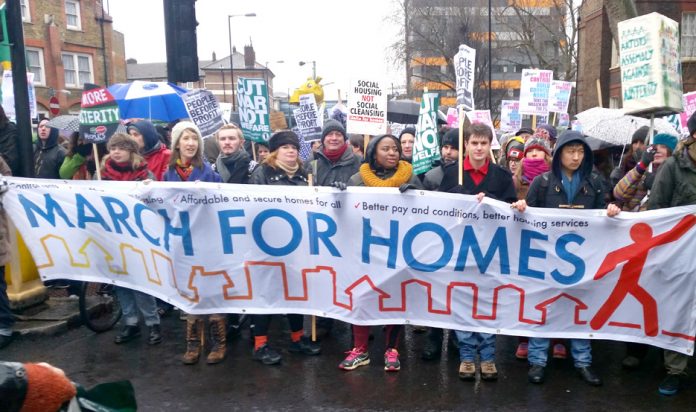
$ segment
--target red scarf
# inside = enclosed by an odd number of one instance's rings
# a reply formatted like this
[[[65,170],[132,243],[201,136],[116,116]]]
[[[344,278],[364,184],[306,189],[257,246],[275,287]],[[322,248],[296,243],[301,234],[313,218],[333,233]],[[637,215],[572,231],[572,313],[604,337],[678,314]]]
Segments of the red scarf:
[[[104,164],[101,174],[103,180],[122,181],[141,181],[148,178],[148,171],[146,162],[142,164],[137,168],[135,170],[130,162],[116,162],[109,158]]]
[[[322,153],[333,163],[337,162],[348,148],[348,146],[347,141],[343,146],[339,148],[334,151],[329,151],[325,146]]]
[[[184,164],[181,160],[182,159],[178,159],[176,163],[176,165],[175,169],[181,180],[185,182],[187,181],[193,170],[193,166],[189,163],[188,164]]]

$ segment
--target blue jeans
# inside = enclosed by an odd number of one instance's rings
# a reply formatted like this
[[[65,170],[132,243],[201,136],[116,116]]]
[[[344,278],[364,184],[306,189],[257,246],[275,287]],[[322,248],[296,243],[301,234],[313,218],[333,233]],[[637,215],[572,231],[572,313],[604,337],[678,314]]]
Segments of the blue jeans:
[[[576,368],[588,367],[592,364],[591,345],[590,340],[586,339],[569,339],[571,350],[571,354]],[[550,339],[546,338],[533,338],[529,337],[528,354],[528,360],[530,364],[545,367],[547,363],[548,351],[550,344]]]
[[[464,331],[455,331],[455,333],[459,343],[460,361],[473,362],[475,359],[477,352],[479,353],[481,362],[495,362],[495,353],[496,335],[488,333],[484,333]]]
[[[146,325],[149,326],[161,324],[157,308],[156,299],[153,297],[144,293],[127,288],[117,287],[116,292],[123,314],[123,321],[125,325],[134,326],[138,324],[138,309],[142,314]]]

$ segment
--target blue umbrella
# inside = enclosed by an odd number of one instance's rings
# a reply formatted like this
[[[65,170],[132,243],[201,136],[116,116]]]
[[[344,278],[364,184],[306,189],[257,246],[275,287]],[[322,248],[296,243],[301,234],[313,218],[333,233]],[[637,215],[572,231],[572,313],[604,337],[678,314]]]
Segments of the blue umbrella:
[[[171,121],[189,117],[183,102],[181,95],[185,94],[188,90],[171,83],[163,82],[134,81],[130,83],[120,83],[108,87],[109,92],[113,95],[119,106],[121,119],[140,118],[155,119],[165,121]]]

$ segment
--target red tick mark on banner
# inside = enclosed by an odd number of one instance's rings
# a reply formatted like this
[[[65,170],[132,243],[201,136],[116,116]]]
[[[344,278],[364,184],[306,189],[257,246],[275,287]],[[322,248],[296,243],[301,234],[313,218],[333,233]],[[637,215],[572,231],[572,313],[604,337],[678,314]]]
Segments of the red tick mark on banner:
[[[360,202],[356,203],[354,206],[355,208],[359,208],[360,204]]]

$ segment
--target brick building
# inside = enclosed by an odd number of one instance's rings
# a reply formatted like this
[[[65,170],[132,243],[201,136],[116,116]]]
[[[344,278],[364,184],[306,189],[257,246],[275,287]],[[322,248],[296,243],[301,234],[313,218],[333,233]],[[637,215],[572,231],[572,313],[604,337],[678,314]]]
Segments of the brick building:
[[[616,38],[616,23],[634,16],[634,11],[639,15],[657,12],[680,23],[683,85],[684,92],[696,91],[696,0],[633,0],[632,5],[612,0],[585,0],[580,13],[581,20],[579,26],[579,59],[577,93],[578,112],[597,106],[616,108],[622,108],[621,79]]]
[[[180,84],[187,88],[204,88],[212,92],[217,98],[219,102],[232,103],[233,86],[238,78],[263,78],[267,81],[271,102],[274,98],[273,87],[273,79],[276,75],[266,66],[256,62],[253,46],[249,45],[244,47],[244,54],[237,52],[236,48],[233,48],[232,71],[230,67],[230,57],[227,56],[218,60],[214,52],[211,60],[199,60],[199,81]],[[160,63],[140,63],[130,58],[127,62],[127,81],[138,80],[167,81],[167,67],[166,62]],[[234,76],[234,82],[231,81],[231,76]]]
[[[21,0],[27,70],[34,73],[38,112],[47,116],[50,97],[55,95],[59,99],[61,113],[79,112],[81,93],[84,83],[94,83],[104,85],[126,81],[125,50],[123,34],[113,30],[111,17],[103,10],[101,1],[96,0]]]

